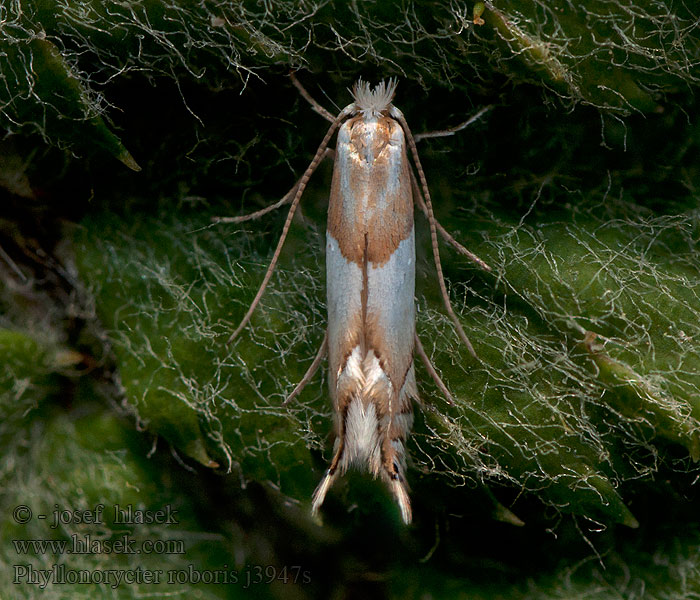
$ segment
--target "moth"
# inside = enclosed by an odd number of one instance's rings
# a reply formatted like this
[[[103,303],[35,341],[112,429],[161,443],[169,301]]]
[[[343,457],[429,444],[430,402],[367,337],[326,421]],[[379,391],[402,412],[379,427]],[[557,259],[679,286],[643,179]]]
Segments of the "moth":
[[[487,271],[489,266],[457,242],[435,221],[430,195],[414,139],[401,111],[392,104],[398,82],[394,78],[373,87],[360,79],[352,89],[353,101],[334,117],[312,99],[294,76],[292,80],[316,111],[332,122],[307,170],[289,194],[275,204],[244,217],[220,218],[224,222],[237,222],[257,218],[291,200],[291,205],[275,252],[256,297],[229,341],[233,341],[247,324],[272,275],[296,209],[311,175],[325,155],[336,155],[329,200],[326,242],[327,304],[328,324],[322,345],[304,377],[284,403],[298,395],[328,354],[330,397],[333,405],[336,437],[334,455],[312,498],[312,513],[317,513],[334,481],[352,465],[366,468],[373,476],[383,478],[397,502],[404,522],[411,523],[412,515],[406,480],[406,441],[413,423],[412,401],[418,399],[413,357],[417,353],[449,403],[452,398],[423,349],[415,328],[415,245],[414,204],[418,205],[428,218],[438,278],[447,311],[455,323],[457,333],[472,355],[476,355],[450,304],[440,263],[437,231],[456,249]],[[448,136],[480,117],[485,109],[461,126],[439,133]],[[327,145],[338,128],[336,153],[332,153]],[[420,189],[408,160],[410,150],[420,182]]]

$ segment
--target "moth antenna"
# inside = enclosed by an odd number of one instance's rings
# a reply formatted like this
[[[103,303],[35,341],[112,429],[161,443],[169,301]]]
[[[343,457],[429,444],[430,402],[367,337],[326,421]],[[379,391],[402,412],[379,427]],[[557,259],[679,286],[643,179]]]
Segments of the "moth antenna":
[[[398,120],[406,135],[412,154],[423,190],[424,198],[428,213],[428,218],[430,226],[433,254],[436,267],[439,284],[445,307],[457,330],[458,335],[472,356],[478,359],[471,343],[468,338],[451,305],[444,278],[441,265],[437,236],[436,221],[434,214],[427,182],[417,150],[415,141],[408,125],[402,113],[394,107],[392,111],[392,116]]]
[[[211,220],[216,223],[240,223],[257,219],[267,214],[288,203],[293,197],[298,187],[298,182],[282,199],[264,208],[254,212],[233,217],[215,217]]]
[[[227,341],[229,345],[239,334],[248,323],[263,294],[275,268],[291,224],[291,222],[302,195],[310,177],[320,162],[331,137],[343,119],[345,119],[348,113],[347,109],[344,109],[334,120],[324,137],[314,157],[299,181],[297,189],[285,222],[283,228],[282,233],[277,246],[260,287],[248,310],[240,324]]]
[[[233,217],[213,217],[212,220],[215,223],[240,223],[257,219],[273,211],[290,202],[294,196],[299,185],[299,180],[282,199],[266,207],[255,212]],[[320,160],[322,160],[329,156],[333,157],[334,153],[333,149],[326,148]]]
[[[455,404],[453,397],[433,366],[423,347],[417,334],[415,336],[415,349],[421,360],[449,405],[454,406]]]
[[[304,388],[312,378],[321,364],[327,350],[328,330],[326,329],[323,340],[317,354],[311,364],[307,371],[301,380],[283,403],[284,406],[291,402],[295,398],[299,395]]]
[[[311,105],[313,110],[330,122],[334,122],[335,117],[311,96],[298,80],[294,72],[290,72],[290,77],[294,85],[305,100]]]

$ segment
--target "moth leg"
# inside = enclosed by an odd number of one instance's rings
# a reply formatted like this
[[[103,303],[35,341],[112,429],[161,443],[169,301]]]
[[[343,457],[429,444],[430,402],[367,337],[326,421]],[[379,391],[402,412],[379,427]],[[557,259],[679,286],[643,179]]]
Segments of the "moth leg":
[[[314,99],[297,79],[293,71],[290,73],[290,77],[294,85],[298,90],[304,99],[311,105],[312,109],[328,121],[333,123],[335,117]]]
[[[484,261],[476,255],[467,249],[461,244],[435,219],[435,224],[437,231],[447,243],[451,245],[458,252],[463,255],[483,269],[487,271],[492,271],[491,267]],[[412,184],[414,197],[419,206],[427,218],[430,219],[430,215],[414,173],[411,171]]]
[[[298,396],[315,374],[325,356],[327,350],[328,330],[326,329],[323,340],[317,354],[309,368],[301,380],[283,403],[283,406],[285,406]]]
[[[415,349],[418,355],[421,359],[430,375],[443,395],[449,405],[454,406],[455,404],[453,397],[433,366],[420,341],[417,334],[415,336]]]
[[[260,218],[273,211],[292,201],[297,191],[301,181],[301,178],[282,199],[264,208],[254,212],[242,215],[231,217],[213,217],[212,220],[215,223],[240,223]],[[330,156],[332,159],[334,156],[334,150],[326,148],[319,161],[321,161]]]
[[[414,137],[415,141],[417,142],[423,139],[450,136],[464,129],[482,117],[485,113],[494,108],[494,105],[488,105],[480,109],[480,110],[466,121],[458,125],[448,129],[417,134]]]
[[[451,305],[445,282],[444,276],[442,271],[438,243],[436,221],[434,216],[430,194],[425,176],[417,150],[415,141],[412,135],[409,127],[401,111],[392,106],[391,111],[391,116],[397,119],[405,133],[414,161],[424,196],[430,226],[432,246],[438,281],[446,310],[453,322],[460,338],[467,348],[469,352],[473,357],[478,359],[473,347],[464,330]]]

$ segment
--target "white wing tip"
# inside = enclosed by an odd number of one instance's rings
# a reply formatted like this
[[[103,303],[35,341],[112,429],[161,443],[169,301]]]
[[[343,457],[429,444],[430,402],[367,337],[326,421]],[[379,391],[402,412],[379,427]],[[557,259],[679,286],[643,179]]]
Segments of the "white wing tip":
[[[391,490],[395,497],[400,509],[402,518],[406,525],[410,524],[412,520],[412,510],[409,496],[402,481],[398,480],[393,480],[391,483]]]
[[[407,526],[412,522],[412,510],[409,496],[403,482],[397,479],[391,481],[390,487],[399,507],[401,513],[402,519]],[[313,517],[317,517],[319,510],[323,503],[327,493],[334,481],[337,475],[337,471],[333,474],[327,472],[315,490],[312,499],[312,506],[311,513]]]
[[[334,481],[335,475],[327,471],[324,477],[319,484],[313,494],[312,501],[312,516],[317,516],[319,510],[325,499],[327,493]]]

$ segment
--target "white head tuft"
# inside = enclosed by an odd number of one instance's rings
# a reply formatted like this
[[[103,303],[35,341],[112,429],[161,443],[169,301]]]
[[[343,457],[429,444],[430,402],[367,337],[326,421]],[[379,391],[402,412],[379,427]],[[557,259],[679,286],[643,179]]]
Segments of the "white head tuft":
[[[382,81],[372,89],[369,83],[359,79],[354,86],[352,91],[357,109],[365,116],[377,116],[388,108],[394,96],[397,85],[397,78],[392,78],[387,81]]]

